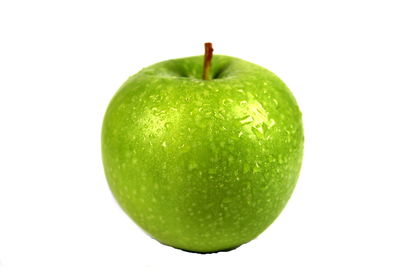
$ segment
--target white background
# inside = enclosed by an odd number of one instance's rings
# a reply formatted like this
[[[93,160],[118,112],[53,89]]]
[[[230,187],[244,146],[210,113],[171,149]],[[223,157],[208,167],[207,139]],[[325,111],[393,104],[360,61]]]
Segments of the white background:
[[[0,263],[1,267],[128,266],[160,267],[164,266],[400,266],[400,181],[399,166],[400,106],[400,21],[398,1],[217,1],[160,1],[87,1],[1,0],[0,5]],[[205,255],[188,253],[161,245],[142,232],[121,210],[112,197],[103,174],[100,149],[100,132],[103,115],[110,99],[124,81],[143,67],[167,59],[202,54],[204,41],[213,41],[216,53],[239,57],[266,67],[280,76],[292,90],[303,111],[306,141],[303,169],[295,192],[287,207],[271,227],[255,240],[231,252]]]

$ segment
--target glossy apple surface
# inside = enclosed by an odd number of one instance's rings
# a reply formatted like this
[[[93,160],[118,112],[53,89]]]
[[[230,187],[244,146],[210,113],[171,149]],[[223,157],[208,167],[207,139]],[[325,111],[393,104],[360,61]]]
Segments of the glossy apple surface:
[[[303,151],[303,131],[301,113],[295,99],[284,83],[274,74],[262,67],[236,58],[218,55],[213,58],[211,80],[202,80],[203,56],[191,57],[161,62],[144,69],[127,80],[113,98],[106,111],[102,131],[102,150],[105,173],[112,192],[121,207],[139,226],[161,243],[185,250],[199,252],[214,252],[234,248],[253,239],[265,230],[278,217],[291,195],[299,175]]]

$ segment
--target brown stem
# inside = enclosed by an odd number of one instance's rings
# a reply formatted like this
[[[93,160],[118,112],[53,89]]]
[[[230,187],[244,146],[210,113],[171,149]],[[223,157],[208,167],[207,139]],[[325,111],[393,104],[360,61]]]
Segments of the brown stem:
[[[209,75],[211,67],[211,64],[213,52],[212,43],[207,42],[207,43],[204,44],[205,48],[204,60],[203,71],[203,80],[209,80]]]

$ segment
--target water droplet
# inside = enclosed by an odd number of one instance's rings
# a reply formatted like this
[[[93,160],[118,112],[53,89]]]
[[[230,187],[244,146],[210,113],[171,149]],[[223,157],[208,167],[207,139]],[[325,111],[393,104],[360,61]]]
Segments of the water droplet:
[[[245,163],[244,162],[243,169],[243,173],[248,173],[248,172],[250,169],[249,164]]]
[[[190,151],[191,147],[190,145],[181,144],[183,145],[179,146],[179,148],[180,148],[182,153],[186,153]]]
[[[165,141],[163,141],[162,145],[164,148],[168,146],[167,145]]]
[[[272,156],[273,155],[269,156],[269,162],[275,162],[276,161],[274,157]]]
[[[274,119],[270,119],[267,123],[269,129],[270,128],[276,124],[274,123],[276,123]]]
[[[257,162],[256,161],[255,167],[253,169],[253,173],[256,173],[261,172],[261,168]]]
[[[223,203],[228,203],[232,202],[232,199],[227,197],[223,198],[223,202],[222,200]]]
[[[255,120],[250,116],[246,116],[246,117],[240,119],[240,121],[243,125],[248,124],[249,124]]]
[[[257,127],[252,127],[251,129],[255,136],[259,138],[263,138],[263,132],[262,127],[256,128]]]
[[[218,171],[214,168],[210,169],[208,171],[209,174],[216,174],[217,172]]]
[[[221,119],[222,120],[226,119],[225,118],[224,116],[221,112],[217,112],[214,116],[217,118]]]
[[[190,169],[188,170],[193,170],[198,168],[198,164],[196,162],[192,161],[191,163],[190,161],[188,168]]]

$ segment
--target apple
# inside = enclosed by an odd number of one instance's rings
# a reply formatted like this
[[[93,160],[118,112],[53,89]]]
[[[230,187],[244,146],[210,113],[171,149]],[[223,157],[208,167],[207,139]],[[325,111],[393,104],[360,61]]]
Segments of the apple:
[[[212,47],[206,43],[206,55],[164,61],[145,68],[128,79],[112,98],[105,115],[102,130],[102,153],[105,172],[109,186],[115,198],[125,212],[146,232],[161,243],[187,251],[207,253],[232,249],[252,240],[265,230],[279,215],[293,192],[301,167],[304,139],[301,113],[294,97],[285,84],[273,73],[262,67],[234,57],[218,55],[213,57],[211,67]]]

